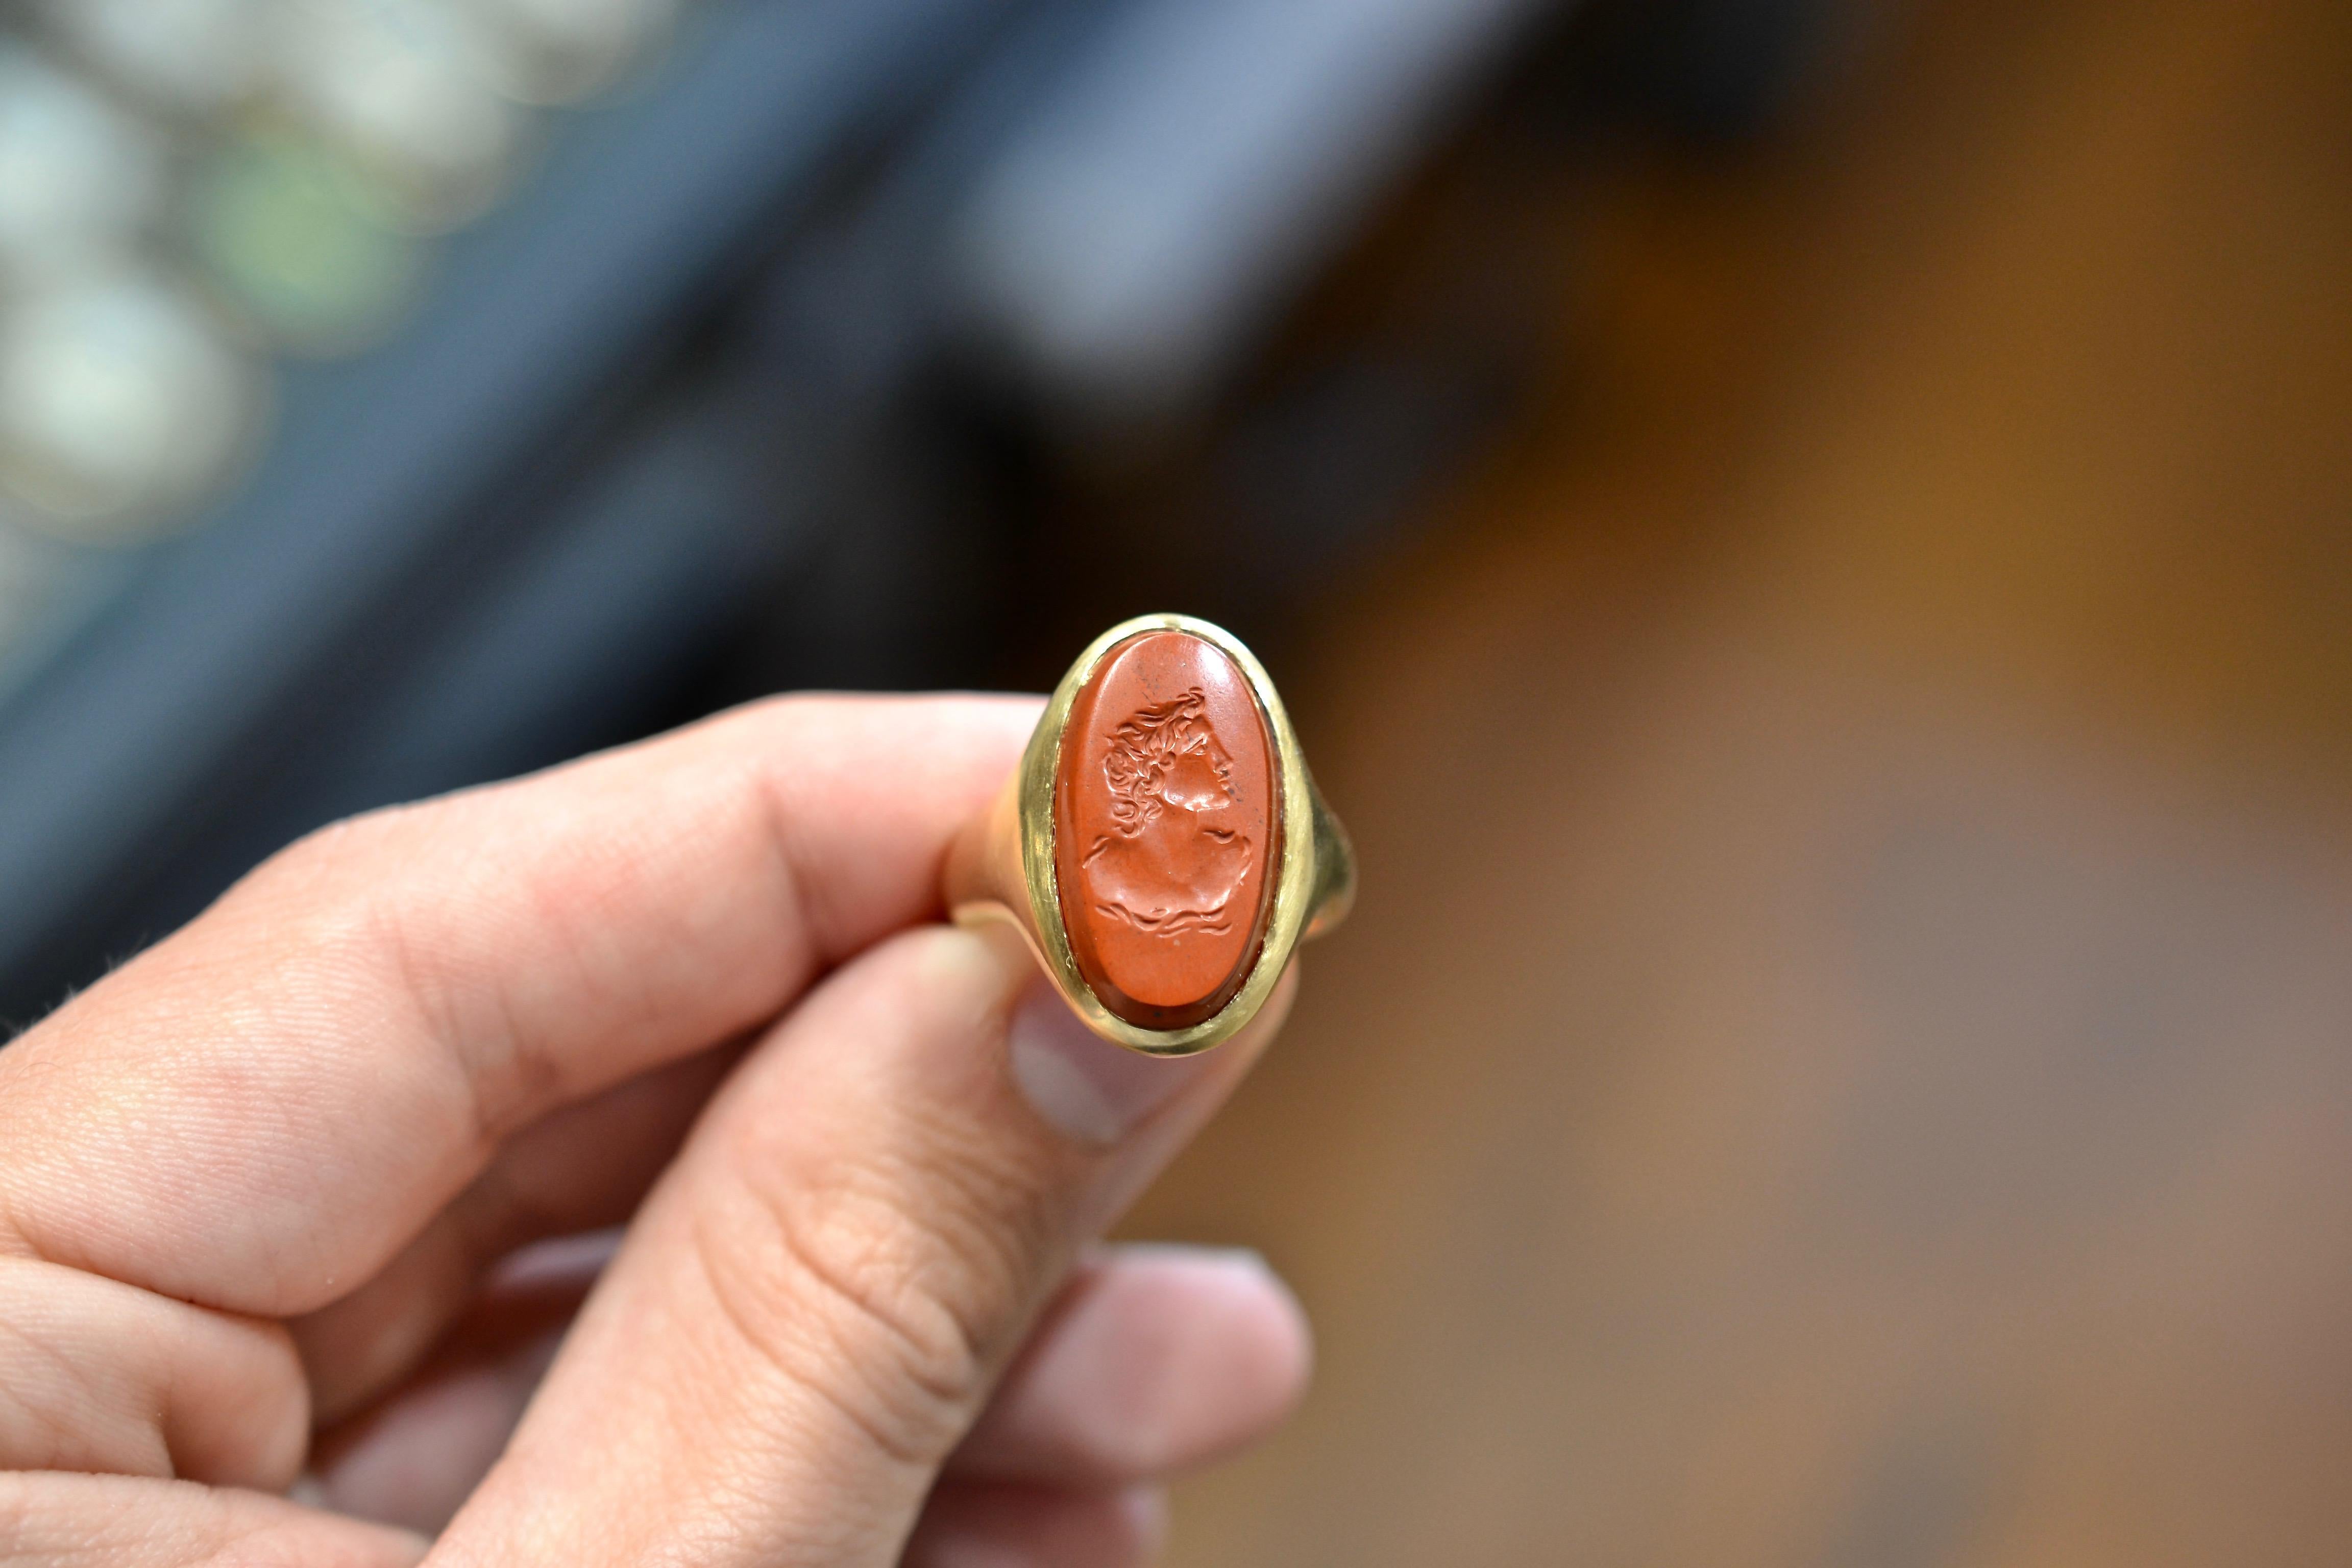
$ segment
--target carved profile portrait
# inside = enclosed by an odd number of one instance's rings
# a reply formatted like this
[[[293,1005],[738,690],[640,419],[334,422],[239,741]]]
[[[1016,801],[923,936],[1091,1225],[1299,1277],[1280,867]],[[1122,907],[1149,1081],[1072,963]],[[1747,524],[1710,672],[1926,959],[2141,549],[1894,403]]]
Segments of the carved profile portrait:
[[[1233,898],[1249,872],[1255,849],[1250,838],[1220,821],[1233,805],[1232,760],[1207,721],[1204,693],[1196,687],[1173,699],[1136,711],[1111,730],[1102,773],[1111,794],[1110,831],[1097,837],[1084,858],[1088,887],[1099,910],[1143,931],[1165,935],[1192,931],[1222,934],[1231,929]]]

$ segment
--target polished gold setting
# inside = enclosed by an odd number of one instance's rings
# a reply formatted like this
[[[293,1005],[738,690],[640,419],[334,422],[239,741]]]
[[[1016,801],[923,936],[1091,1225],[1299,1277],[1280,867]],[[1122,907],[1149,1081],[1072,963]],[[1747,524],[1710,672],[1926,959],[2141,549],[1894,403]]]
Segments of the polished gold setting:
[[[1283,703],[1261,664],[1240,640],[1213,623],[1181,615],[1151,615],[1121,623],[1103,633],[1080,655],[1056,688],[1015,772],[989,811],[966,828],[950,852],[945,893],[953,920],[967,926],[1009,923],[1018,930],[1063,997],[1097,1035],[1127,1048],[1156,1056],[1187,1056],[1212,1048],[1247,1026],[1270,996],[1299,943],[1328,932],[1344,919],[1353,900],[1356,879],[1353,851],[1346,834],[1319,795]],[[1229,657],[1249,684],[1274,747],[1281,832],[1280,855],[1265,938],[1241,987],[1218,1013],[1189,1027],[1164,1031],[1138,1026],[1112,1014],[1097,996],[1079,970],[1063,915],[1056,880],[1055,793],[1064,740],[1073,706],[1108,654],[1134,637],[1156,631],[1183,632],[1211,644]]]

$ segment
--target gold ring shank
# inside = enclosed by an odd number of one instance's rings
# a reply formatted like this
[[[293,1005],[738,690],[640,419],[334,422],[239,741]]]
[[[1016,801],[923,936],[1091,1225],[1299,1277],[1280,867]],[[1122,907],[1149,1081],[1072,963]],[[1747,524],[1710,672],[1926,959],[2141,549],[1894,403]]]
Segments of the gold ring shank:
[[[942,889],[952,918],[961,924],[1009,923],[1021,933],[1055,988],[1095,1032],[1116,1044],[1148,1054],[1179,1056],[1209,1049],[1244,1027],[1265,1004],[1299,942],[1323,935],[1344,920],[1355,896],[1356,867],[1348,837],[1315,786],[1279,697],[1257,659],[1230,633],[1194,617],[1163,615],[1139,617],[1106,631],[1074,664],[1050,700],[1018,768],[987,809],[966,826],[950,850]],[[1087,981],[1073,950],[1055,881],[1055,789],[1065,732],[1078,695],[1108,652],[1132,637],[1156,631],[1180,631],[1212,644],[1234,662],[1250,686],[1273,747],[1282,844],[1262,942],[1235,993],[1214,1016],[1183,1028],[1156,1029],[1132,1023],[1111,1011]]]

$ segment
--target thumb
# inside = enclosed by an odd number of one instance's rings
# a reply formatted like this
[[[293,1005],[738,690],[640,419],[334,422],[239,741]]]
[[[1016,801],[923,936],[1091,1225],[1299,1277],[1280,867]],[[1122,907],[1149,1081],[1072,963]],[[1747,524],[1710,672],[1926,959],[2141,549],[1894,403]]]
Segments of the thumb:
[[[940,1466],[983,1406],[994,1381],[1081,1245],[1101,1232],[1223,1100],[1278,1024],[1290,987],[1243,1034],[1218,1052],[1178,1061],[1137,1057],[1095,1038],[1039,981],[1029,955],[1006,936],[933,927],[884,942],[835,973],[746,1058],[645,1207],[502,1459],[444,1537],[433,1562],[455,1565],[517,1563],[885,1565],[894,1563]]]

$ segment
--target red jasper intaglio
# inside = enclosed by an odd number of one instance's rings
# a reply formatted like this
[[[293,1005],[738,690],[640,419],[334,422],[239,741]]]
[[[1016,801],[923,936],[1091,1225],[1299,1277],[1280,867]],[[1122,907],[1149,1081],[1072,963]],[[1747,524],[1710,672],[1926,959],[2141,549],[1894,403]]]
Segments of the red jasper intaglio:
[[[1055,788],[1055,877],[1061,914],[1080,973],[1108,1010],[1130,1024],[1158,1030],[1183,1029],[1214,1016],[1242,988],[1262,944],[1281,863],[1281,815],[1273,739],[1249,682],[1233,659],[1215,644],[1184,631],[1143,632],[1117,645],[1102,658],[1076,698],[1061,742]]]

